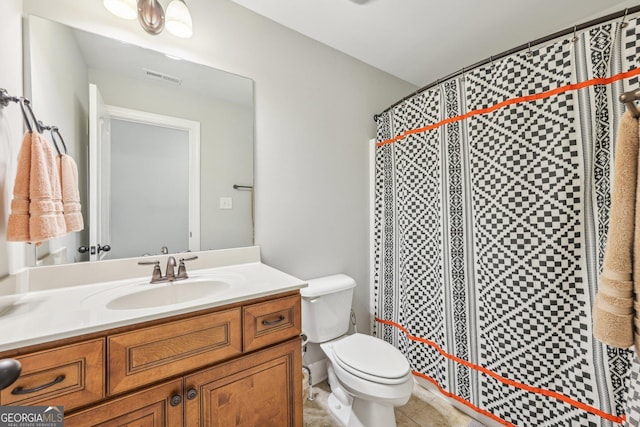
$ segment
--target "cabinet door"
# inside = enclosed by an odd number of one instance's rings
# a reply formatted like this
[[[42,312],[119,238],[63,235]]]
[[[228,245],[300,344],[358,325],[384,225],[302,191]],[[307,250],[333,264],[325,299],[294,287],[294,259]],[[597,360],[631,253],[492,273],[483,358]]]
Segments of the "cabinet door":
[[[69,415],[65,415],[64,423],[65,427],[82,426],[88,426],[121,427],[125,426],[136,427],[177,427],[182,426],[184,405],[182,401],[182,378],[170,382],[119,398],[110,402],[98,405],[92,408]]]
[[[302,426],[302,375],[300,338],[298,337],[286,342],[221,365],[196,373],[185,378],[185,394],[187,398],[185,408],[187,426],[236,427],[295,427]]]

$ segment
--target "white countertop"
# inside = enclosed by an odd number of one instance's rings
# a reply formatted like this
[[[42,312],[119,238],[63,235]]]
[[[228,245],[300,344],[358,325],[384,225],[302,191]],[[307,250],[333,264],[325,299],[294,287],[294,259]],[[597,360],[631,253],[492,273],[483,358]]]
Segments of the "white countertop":
[[[18,293],[0,296],[0,351],[7,350],[137,323],[234,303],[242,301],[299,289],[306,286],[305,282],[259,262],[247,263],[188,271],[190,279],[169,283],[149,284],[150,274],[142,276],[120,280]],[[175,287],[203,280],[212,280],[222,282],[211,294],[195,298],[188,301],[147,307],[131,309],[114,309],[106,306],[116,299],[126,302],[127,296],[134,292],[142,292],[157,287]]]

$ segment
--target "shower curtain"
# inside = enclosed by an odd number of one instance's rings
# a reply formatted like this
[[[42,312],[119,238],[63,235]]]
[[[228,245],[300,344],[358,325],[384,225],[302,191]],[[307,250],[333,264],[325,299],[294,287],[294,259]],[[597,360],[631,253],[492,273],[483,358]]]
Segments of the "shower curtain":
[[[634,412],[625,415],[633,352],[607,347],[593,338],[591,313],[606,243],[615,135],[624,107],[617,99],[623,91],[639,88],[640,19],[634,18],[597,25],[563,39],[530,48],[466,72],[406,100],[377,117],[378,129],[376,155],[372,308],[375,334],[399,348],[409,359],[414,375],[434,384],[444,394],[501,424],[523,426],[608,426],[634,422]],[[640,391],[640,374],[632,377]]]

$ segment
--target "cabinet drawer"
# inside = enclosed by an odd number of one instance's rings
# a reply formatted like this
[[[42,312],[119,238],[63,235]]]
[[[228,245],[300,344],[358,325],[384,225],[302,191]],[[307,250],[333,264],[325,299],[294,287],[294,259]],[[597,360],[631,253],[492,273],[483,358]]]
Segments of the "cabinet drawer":
[[[244,351],[250,351],[283,341],[296,336],[299,336],[301,332],[301,319],[300,298],[299,294],[291,296],[246,306],[243,309],[243,323],[244,327],[243,346]]]
[[[104,338],[86,342],[24,355],[16,358],[22,363],[22,374],[15,383],[0,392],[0,405],[62,405],[66,411],[98,401],[104,397],[105,359]]]
[[[115,394],[176,375],[232,357],[241,353],[241,313],[240,308],[228,310],[136,330],[120,334],[112,335],[107,338],[109,371],[108,384],[108,394]]]

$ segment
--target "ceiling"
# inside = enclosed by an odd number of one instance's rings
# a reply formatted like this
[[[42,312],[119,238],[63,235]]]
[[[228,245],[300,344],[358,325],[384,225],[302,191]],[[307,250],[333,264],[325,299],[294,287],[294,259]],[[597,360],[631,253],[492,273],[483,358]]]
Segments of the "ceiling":
[[[236,3],[294,30],[419,87],[424,86],[444,76],[510,49],[598,17],[637,5],[639,1],[602,0],[361,0],[231,0]]]
[[[250,79],[202,65],[183,60],[179,60],[153,50],[142,48],[138,46],[69,27],[73,34],[87,67],[120,76],[143,81],[147,84],[154,84],[202,96],[248,106],[253,105],[253,84]],[[32,20],[43,20],[37,17],[31,17]],[[207,84],[203,85],[204,80]]]

